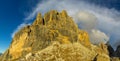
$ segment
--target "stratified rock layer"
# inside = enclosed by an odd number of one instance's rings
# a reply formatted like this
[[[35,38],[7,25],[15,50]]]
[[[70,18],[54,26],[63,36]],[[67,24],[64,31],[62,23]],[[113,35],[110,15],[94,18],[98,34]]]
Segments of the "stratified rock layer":
[[[102,44],[101,44],[98,46],[93,45],[90,43],[89,36],[87,32],[79,29],[75,23],[74,23],[72,18],[68,16],[67,12],[64,10],[60,13],[55,10],[52,10],[48,12],[43,16],[39,13],[36,18],[32,25],[25,26],[25,27],[18,31],[15,35],[9,48],[2,56],[2,58],[0,58],[1,61],[10,61],[21,60],[21,59],[25,61],[30,61],[28,60],[30,59],[26,59],[32,57],[33,58],[32,61],[43,60],[54,61],[58,60],[69,61],[77,61],[81,60],[84,61],[88,61],[92,60],[95,61],[99,61],[103,60],[105,61],[109,61],[109,58],[106,45]],[[54,46],[53,42],[57,42],[59,43],[54,45],[56,46]],[[40,57],[38,58],[36,57],[37,53]],[[49,60],[52,56],[53,57],[52,60],[51,59]],[[25,57],[27,56],[27,58]],[[54,47],[56,48],[53,48]],[[51,56],[48,56],[49,55]]]

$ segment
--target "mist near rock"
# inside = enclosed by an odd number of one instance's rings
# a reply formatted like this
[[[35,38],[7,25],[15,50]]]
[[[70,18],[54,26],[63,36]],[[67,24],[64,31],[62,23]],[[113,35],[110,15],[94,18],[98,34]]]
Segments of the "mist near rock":
[[[107,43],[109,41],[109,37],[103,32],[102,33],[99,29],[98,30],[96,26],[98,25],[97,17],[93,14],[88,12],[82,11],[81,12],[80,11],[76,17],[78,18],[78,21],[77,22],[80,27],[88,32],[92,43],[95,44],[103,43]]]
[[[90,34],[91,42],[95,44],[103,43],[107,43],[109,41],[109,37],[103,32],[99,31],[101,30],[96,30],[92,29]]]

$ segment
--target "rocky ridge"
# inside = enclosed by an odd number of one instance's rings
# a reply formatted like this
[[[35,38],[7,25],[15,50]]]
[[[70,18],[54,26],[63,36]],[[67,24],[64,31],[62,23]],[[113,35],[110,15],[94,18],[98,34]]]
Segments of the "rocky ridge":
[[[51,61],[102,61],[100,60],[106,61],[110,61],[109,53],[108,52],[107,47],[106,45],[102,43],[97,46],[90,43],[89,36],[87,32],[78,28],[78,27],[74,22],[71,16],[70,18],[65,10],[61,11],[63,12],[57,12],[56,10],[52,10],[48,12],[43,16],[39,13],[38,14],[36,17],[35,22],[34,20],[33,24],[26,26],[17,32],[14,37],[12,41],[10,46],[6,52],[1,56],[0,61],[22,61],[20,60],[27,61],[46,61],[44,60]]]

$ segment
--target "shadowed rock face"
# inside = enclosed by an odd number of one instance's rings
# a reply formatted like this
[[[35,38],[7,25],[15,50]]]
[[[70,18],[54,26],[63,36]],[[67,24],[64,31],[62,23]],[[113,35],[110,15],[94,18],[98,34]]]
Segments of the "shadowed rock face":
[[[120,45],[119,45],[116,50],[114,54],[115,57],[120,57]]]
[[[114,50],[110,44],[107,44],[109,53],[110,58],[111,56],[111,61],[120,61],[120,44],[117,48],[115,52]]]
[[[65,57],[69,57],[69,54],[76,53],[80,53],[80,55],[78,54],[79,59],[83,60],[83,59],[79,57],[84,57],[89,58],[85,60],[87,61],[95,59],[94,58],[98,61],[102,60],[109,61],[109,58],[106,45],[102,44],[101,44],[98,46],[92,45],[90,42],[88,33],[86,31],[80,30],[74,22],[72,18],[68,16],[67,12],[64,10],[61,12],[57,12],[56,10],[52,10],[48,12],[43,16],[39,13],[38,14],[36,17],[35,22],[34,20],[33,24],[26,26],[20,30],[16,33],[9,48],[2,56],[2,58],[0,58],[1,61],[13,61],[22,59],[27,56],[28,58],[32,56],[36,57],[36,54],[39,54],[39,52],[43,51],[43,55],[46,57],[48,56],[44,55],[44,51],[49,52],[48,50],[52,51],[50,52],[51,54],[53,50],[54,51],[59,51],[66,50],[62,52],[55,52],[58,53],[66,53],[65,55],[67,56],[63,57],[61,56],[59,57],[66,58],[62,60],[68,59]],[[52,47],[49,50],[49,46],[50,46],[54,45],[53,42],[57,42],[60,44],[57,46],[62,46],[55,49],[55,50],[51,49]],[[71,57],[75,58],[77,56],[76,54]],[[67,50],[61,47],[63,47],[68,48],[68,50]],[[41,57],[38,58],[44,59],[41,54]],[[52,55],[56,56],[54,53]],[[61,50],[57,50],[58,49],[63,49]],[[69,47],[71,49],[71,50],[69,50]],[[71,51],[72,49],[74,51]],[[27,59],[23,60],[25,61]],[[73,44],[76,43],[78,44]],[[38,60],[40,59],[35,59]],[[57,45],[56,43],[55,45]],[[50,55],[49,57],[51,57]],[[67,45],[64,45],[65,44]],[[33,53],[35,54],[32,54]]]
[[[107,45],[108,48],[107,48],[109,52],[109,56],[112,57],[114,56],[114,50],[111,45]]]

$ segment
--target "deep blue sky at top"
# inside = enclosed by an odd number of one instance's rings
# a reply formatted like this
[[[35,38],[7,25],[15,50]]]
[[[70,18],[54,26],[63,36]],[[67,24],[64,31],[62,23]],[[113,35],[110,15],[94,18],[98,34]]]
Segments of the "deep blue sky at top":
[[[26,13],[32,10],[32,7],[36,6],[37,3],[42,1],[38,0],[0,0],[0,52],[4,52],[9,46],[11,41],[12,41],[11,35],[12,33],[17,27],[19,25],[23,22],[25,17],[25,13]],[[101,6],[105,6],[109,8],[113,8],[119,10],[120,10],[120,0],[86,0],[87,2],[94,3]]]
[[[12,39],[11,36],[12,32],[16,29],[14,28],[18,28],[16,27],[24,21],[25,20],[23,20],[25,16],[25,12],[27,12],[31,10],[31,7],[35,6],[35,4],[39,1],[37,0],[0,0],[0,52],[4,51],[7,47],[8,48],[9,45]]]

